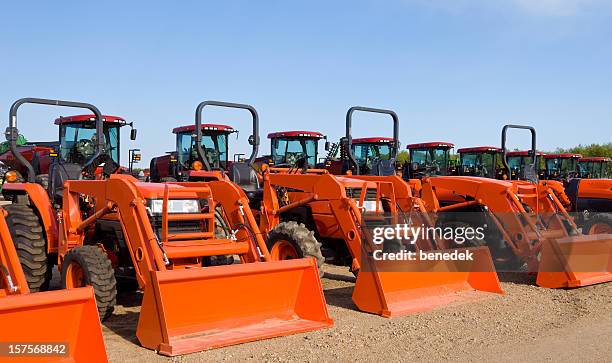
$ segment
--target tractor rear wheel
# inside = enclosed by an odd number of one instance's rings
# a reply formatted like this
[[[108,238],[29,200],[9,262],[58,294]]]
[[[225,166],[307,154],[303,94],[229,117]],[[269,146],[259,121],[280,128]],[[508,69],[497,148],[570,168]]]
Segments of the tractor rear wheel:
[[[90,245],[77,247],[69,251],[66,255],[62,264],[61,273],[61,283],[63,288],[75,288],[87,286],[93,286],[100,319],[103,320],[109,317],[112,313],[116,304],[117,286],[113,267],[105,252],[101,248],[97,246]]]
[[[585,224],[583,228],[583,234],[601,234],[612,233],[612,213],[599,213],[590,218]]]
[[[287,222],[283,222],[276,226],[268,235],[266,242],[268,249],[273,260],[279,260],[294,259],[308,257],[313,257],[316,261],[320,276],[323,276],[322,267],[324,260],[321,250],[321,243],[315,239],[314,232],[307,229],[304,224],[299,223],[292,221]]]
[[[43,224],[33,208],[28,205],[22,204],[12,204],[3,206],[7,213],[6,221],[29,287],[31,292],[47,291],[52,275],[52,263],[47,253],[47,244]]]

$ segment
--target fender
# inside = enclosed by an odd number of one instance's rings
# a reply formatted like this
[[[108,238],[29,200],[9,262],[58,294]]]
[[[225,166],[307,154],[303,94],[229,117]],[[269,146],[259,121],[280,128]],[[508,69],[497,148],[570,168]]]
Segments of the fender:
[[[23,194],[27,195],[31,203],[37,210],[41,218],[45,230],[45,234],[47,241],[47,253],[57,253],[58,249],[58,232],[57,221],[55,215],[55,211],[49,199],[48,193],[45,190],[41,185],[34,183],[5,183],[2,188],[3,194]]]

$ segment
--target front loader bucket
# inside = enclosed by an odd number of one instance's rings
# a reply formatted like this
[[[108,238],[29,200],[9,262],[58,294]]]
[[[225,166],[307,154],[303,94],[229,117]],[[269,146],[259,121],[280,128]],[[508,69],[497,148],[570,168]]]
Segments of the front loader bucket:
[[[84,287],[75,289],[13,295],[0,297],[0,342],[4,343],[1,350],[9,349],[5,343],[13,343],[38,345],[39,354],[23,356],[23,359],[15,358],[19,362],[25,361],[98,362],[106,362],[107,358],[99,318],[92,287]],[[44,354],[39,350],[48,349],[49,345],[53,348],[51,352]],[[0,351],[0,360],[6,356],[7,351]]]
[[[540,287],[555,288],[570,288],[590,285],[612,281],[612,234],[600,234],[598,235],[586,235],[574,236],[557,239],[548,239],[543,244],[536,282]]]
[[[471,252],[473,256],[471,261],[427,261],[423,260],[399,261],[373,261],[371,257],[366,259],[362,258],[362,267],[358,274],[355,288],[353,294],[353,300],[359,309],[363,311],[388,317],[399,316],[429,310],[456,302],[464,302],[478,300],[488,297],[492,294],[503,294],[488,248],[484,247],[475,248],[457,249],[458,252]],[[432,252],[450,253],[456,250],[437,250]]]
[[[152,285],[146,285],[137,332],[137,337],[143,346],[165,355],[172,356],[256,340],[315,330],[331,326],[332,322],[328,314],[315,261],[310,258],[304,259],[216,266],[206,268],[159,271],[152,272]]]

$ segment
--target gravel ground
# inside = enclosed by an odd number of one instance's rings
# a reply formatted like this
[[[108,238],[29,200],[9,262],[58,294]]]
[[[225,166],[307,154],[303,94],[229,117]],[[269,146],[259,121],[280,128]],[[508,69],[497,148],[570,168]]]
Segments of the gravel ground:
[[[260,341],[187,355],[170,359],[138,346],[135,333],[138,316],[140,295],[136,293],[121,294],[117,311],[103,326],[104,336],[109,359],[113,362],[158,362],[241,361],[246,360],[270,362],[301,361],[433,361],[446,360],[461,361],[492,360],[505,362],[528,361],[590,361],[595,362],[612,361],[612,283],[569,290],[557,290],[538,288],[531,281],[511,275],[501,276],[502,286],[506,293],[477,303],[447,306],[428,312],[390,319],[359,312],[352,303],[351,296],[353,286],[351,274],[344,268],[325,266],[324,289],[330,315],[335,321],[334,327],[325,330]]]

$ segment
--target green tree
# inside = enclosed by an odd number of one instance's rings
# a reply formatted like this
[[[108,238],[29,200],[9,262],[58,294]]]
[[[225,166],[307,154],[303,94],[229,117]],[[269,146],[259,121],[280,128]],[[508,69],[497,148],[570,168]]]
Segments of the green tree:
[[[398,152],[397,156],[397,160],[396,160],[398,164],[402,164],[408,161],[409,161],[409,152],[405,150],[401,150],[403,151]]]
[[[573,153],[580,154],[585,157],[607,157],[612,158],[612,142],[609,143],[601,144],[579,145],[574,147],[568,148],[557,148],[554,153]],[[608,169],[607,175],[612,174],[612,162],[606,164]]]
[[[554,151],[557,153],[575,153],[580,154],[586,157],[608,157],[612,158],[612,142],[608,142],[610,143],[601,144],[579,145],[574,147],[568,148],[558,148]]]

